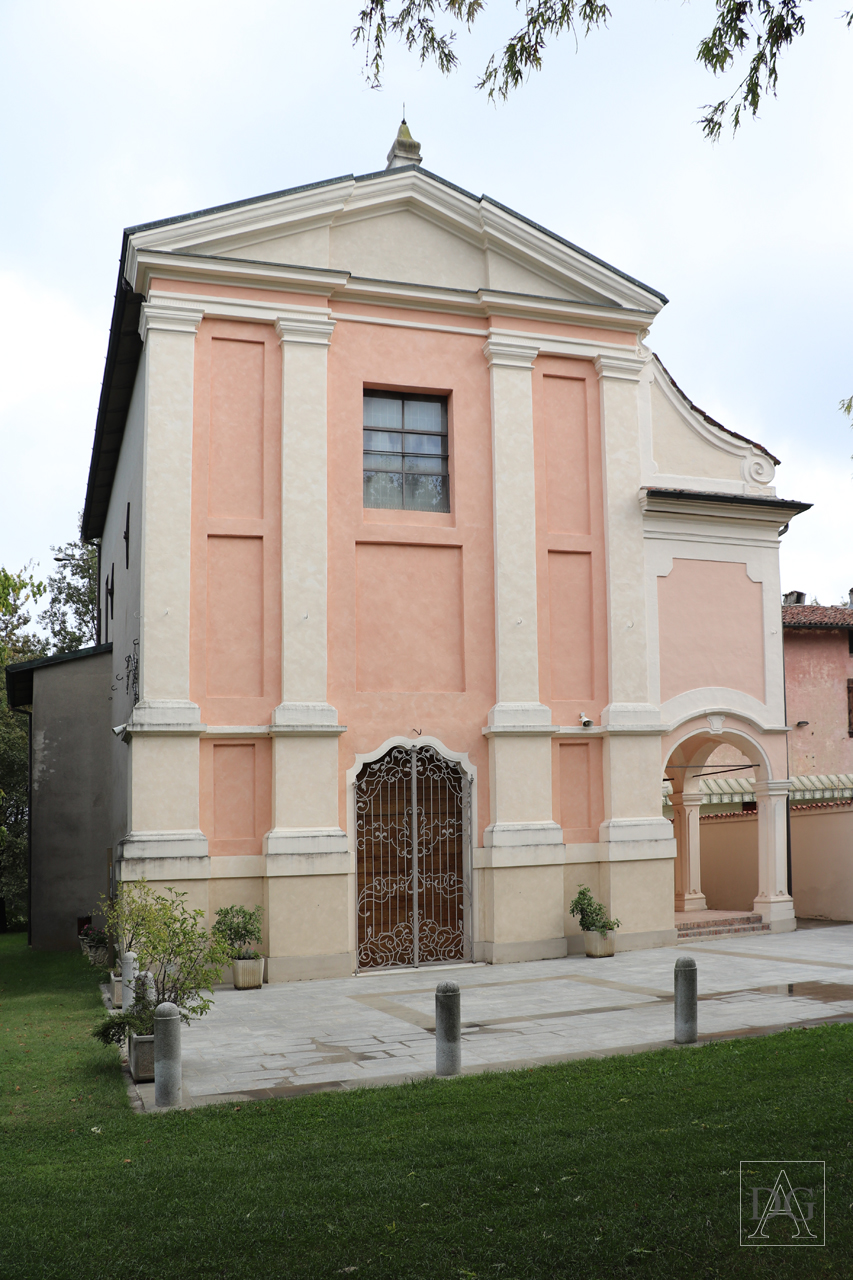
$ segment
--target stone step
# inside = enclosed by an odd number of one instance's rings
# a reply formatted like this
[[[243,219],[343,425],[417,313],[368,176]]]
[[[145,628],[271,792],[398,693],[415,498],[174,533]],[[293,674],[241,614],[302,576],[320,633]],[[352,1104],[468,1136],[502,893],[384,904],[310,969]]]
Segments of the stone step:
[[[733,913],[729,915],[717,915],[709,913],[696,913],[696,919],[682,918],[677,922],[679,930],[693,931],[697,929],[714,928],[729,928],[763,923],[760,913]]]
[[[703,927],[678,927],[678,940],[692,940],[700,938],[730,936],[771,931],[768,923],[759,922],[740,925],[727,926],[707,925]]]

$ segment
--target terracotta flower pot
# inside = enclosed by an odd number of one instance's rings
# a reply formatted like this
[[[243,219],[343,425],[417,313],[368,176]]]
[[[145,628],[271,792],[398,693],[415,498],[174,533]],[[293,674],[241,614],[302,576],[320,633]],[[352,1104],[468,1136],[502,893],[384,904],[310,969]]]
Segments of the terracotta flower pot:
[[[263,956],[255,959],[237,959],[233,961],[232,966],[233,986],[237,989],[257,989],[262,987],[263,977]]]
[[[605,936],[596,931],[584,931],[583,935],[585,944],[586,956],[594,958],[612,957],[615,953],[615,931],[610,930]]]

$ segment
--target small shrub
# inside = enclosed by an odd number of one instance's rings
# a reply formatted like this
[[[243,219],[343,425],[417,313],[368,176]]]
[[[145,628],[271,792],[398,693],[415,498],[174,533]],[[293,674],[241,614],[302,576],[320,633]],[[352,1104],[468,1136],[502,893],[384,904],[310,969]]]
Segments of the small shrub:
[[[619,928],[621,922],[617,919],[608,918],[603,904],[595,900],[588,886],[581,885],[576,896],[571,903],[569,909],[572,916],[579,917],[580,928],[584,932],[598,932],[604,937],[608,931]]]
[[[232,959],[249,959],[258,958],[259,953],[252,949],[250,944],[255,943],[261,944],[262,938],[261,932],[263,909],[260,905],[251,910],[239,904],[217,909],[213,935],[222,939],[228,948]]]
[[[145,958],[148,970],[136,976],[134,1004],[119,1015],[109,1015],[92,1031],[95,1037],[105,1043],[121,1043],[129,1031],[139,1034],[152,1034],[154,1009],[163,1002],[171,1002],[178,1007],[181,1020],[187,1024],[194,1017],[204,1016],[213,1003],[206,994],[221,977],[222,971],[231,958],[228,946],[221,936],[209,934],[204,925],[204,911],[187,907],[185,893],[168,887],[165,894],[157,894],[146,885],[145,909],[136,922],[134,940],[139,955]]]

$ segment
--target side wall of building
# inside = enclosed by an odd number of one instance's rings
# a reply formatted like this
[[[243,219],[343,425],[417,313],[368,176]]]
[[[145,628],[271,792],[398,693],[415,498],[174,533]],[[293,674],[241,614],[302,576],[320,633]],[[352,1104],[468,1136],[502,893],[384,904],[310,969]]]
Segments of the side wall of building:
[[[39,668],[34,671],[32,809],[32,946],[45,950],[69,950],[77,947],[77,918],[91,915],[100,896],[109,892],[110,804],[111,780],[110,685],[114,655],[108,652]]]
[[[142,492],[145,412],[144,397],[146,352],[143,352],[130,405],[101,544],[101,637],[113,643],[108,697],[110,728],[126,723],[133,709],[135,676],[138,672],[141,626],[141,570]],[[107,748],[112,775],[109,846],[116,852],[128,831],[129,746],[119,737],[109,732]],[[112,600],[107,597],[106,582],[109,575],[112,585]]]
[[[794,727],[790,736],[790,776],[853,773],[853,739],[850,735],[850,720],[848,682],[853,680],[853,657],[847,631],[826,629],[796,630],[786,625],[784,635],[788,723]]]

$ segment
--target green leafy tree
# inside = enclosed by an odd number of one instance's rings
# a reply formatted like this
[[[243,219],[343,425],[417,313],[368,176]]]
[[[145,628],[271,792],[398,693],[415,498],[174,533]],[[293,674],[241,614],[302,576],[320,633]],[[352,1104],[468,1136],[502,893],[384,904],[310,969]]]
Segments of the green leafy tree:
[[[715,0],[716,18],[711,32],[700,42],[696,59],[717,76],[745,63],[745,72],[731,93],[716,103],[707,104],[700,122],[706,137],[716,141],[728,119],[736,132],[745,114],[755,116],[764,97],[777,91],[779,56],[804,33],[806,6],[811,0]],[[454,46],[458,28],[471,29],[489,0],[376,0],[368,0],[361,8],[353,35],[355,44],[364,43],[366,75],[375,88],[381,84],[389,35],[401,40],[409,50],[417,53],[422,64],[433,61],[445,75],[459,65]],[[523,9],[523,20],[517,31],[490,58],[476,85],[492,98],[504,99],[541,66],[547,44],[565,32],[575,38],[607,24],[611,9],[599,0],[523,0],[516,0],[518,9]],[[853,10],[841,14],[849,28],[853,23]]]
[[[32,621],[28,606],[44,595],[44,585],[34,580],[27,568],[15,574],[0,566],[0,933],[26,920],[27,892],[28,762],[28,729],[26,716],[9,708],[6,694],[5,669],[7,665],[41,656],[47,651],[46,641],[26,630]]]
[[[58,547],[51,546],[58,569],[48,580],[49,604],[38,618],[48,631],[53,653],[65,653],[96,644],[98,640],[98,554],[96,545],[85,543],[80,538]]]

